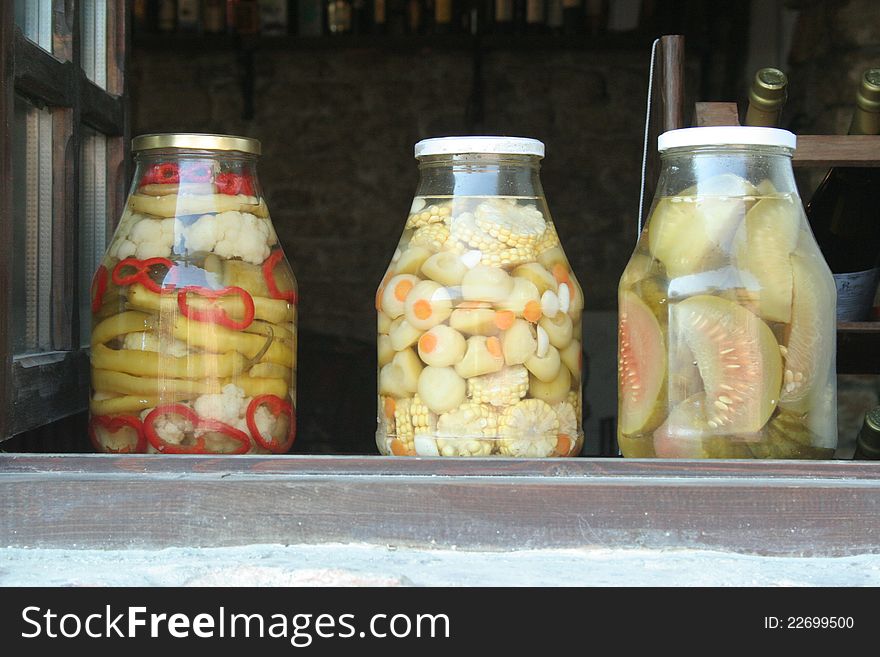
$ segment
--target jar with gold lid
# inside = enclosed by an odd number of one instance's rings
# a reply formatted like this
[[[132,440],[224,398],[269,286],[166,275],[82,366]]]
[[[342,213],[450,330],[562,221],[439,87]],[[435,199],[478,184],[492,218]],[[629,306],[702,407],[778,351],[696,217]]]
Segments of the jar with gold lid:
[[[295,438],[296,305],[297,289],[292,270],[278,242],[256,172],[260,141],[244,137],[203,134],[150,134],[132,140],[136,168],[126,205],[106,254],[92,281],[91,389],[89,434],[96,451],[117,453],[216,454],[281,453],[289,450]]]

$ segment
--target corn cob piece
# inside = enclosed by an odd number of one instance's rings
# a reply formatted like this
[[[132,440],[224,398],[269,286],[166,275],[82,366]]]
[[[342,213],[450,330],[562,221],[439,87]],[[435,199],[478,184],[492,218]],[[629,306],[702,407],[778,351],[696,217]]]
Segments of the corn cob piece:
[[[441,456],[486,456],[492,453],[498,430],[498,413],[488,405],[466,402],[452,412],[441,415],[437,422],[437,446]]]
[[[433,204],[409,216],[406,225],[406,229],[420,228],[432,224],[444,222],[451,215],[451,209],[450,205],[440,205]]]
[[[521,457],[542,457],[549,456],[555,452],[559,431],[559,420],[552,407],[544,401],[537,399],[525,399],[504,410],[499,421],[499,431],[501,438],[499,445],[499,453],[510,456]]]
[[[507,249],[506,245],[482,230],[477,226],[473,213],[465,212],[454,218],[451,222],[451,235],[457,242],[465,244],[468,248],[481,250],[483,254],[490,253],[497,253]]]
[[[536,247],[536,253],[540,254],[552,248],[560,246],[560,241],[555,227],[551,222],[547,222],[545,231],[538,241]]]
[[[483,202],[476,208],[474,215],[477,226],[490,236],[512,248],[528,248],[533,249],[546,229],[546,223],[541,212],[534,206],[519,206],[508,203],[501,203]]]
[[[410,417],[415,435],[422,434],[433,434],[436,428],[437,420],[437,416],[429,410],[417,393],[412,399],[410,407]]]
[[[528,370],[522,365],[514,365],[498,372],[475,377],[467,380],[468,388],[468,397],[475,403],[487,403],[493,406],[507,406],[515,404],[527,394],[529,382]]]
[[[490,266],[511,268],[534,260],[536,256],[535,251],[530,247],[517,247],[515,248],[506,248],[501,251],[495,252],[483,252],[480,262],[480,264]]]
[[[440,251],[443,246],[450,236],[450,230],[442,223],[432,224],[417,229],[414,233],[410,241],[410,245],[423,247],[431,250],[435,252]]]

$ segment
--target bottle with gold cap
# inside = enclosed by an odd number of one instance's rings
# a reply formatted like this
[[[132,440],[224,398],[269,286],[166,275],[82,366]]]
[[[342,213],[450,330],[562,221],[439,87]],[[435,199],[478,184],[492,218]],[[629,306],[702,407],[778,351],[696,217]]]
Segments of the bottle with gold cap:
[[[745,119],[744,125],[759,127],[778,127],[781,113],[787,98],[787,76],[781,70],[769,67],[760,69],[756,73],[749,92],[749,103]]]
[[[869,319],[875,292],[880,278],[880,184],[880,168],[835,167],[831,169],[813,195],[806,209],[813,232],[834,275],[838,295],[837,316],[839,321],[861,321]],[[849,135],[880,135],[880,68],[866,70],[861,78]]]
[[[853,456],[853,460],[880,460],[880,406],[878,406],[868,412],[865,417],[862,428],[857,437],[856,448]]]
[[[121,453],[212,454],[281,453],[289,450],[295,437],[296,283],[275,232],[256,172],[261,143],[253,138],[203,134],[155,134],[136,137],[131,144],[137,166],[124,211],[92,284],[91,385],[89,435],[96,451]]]

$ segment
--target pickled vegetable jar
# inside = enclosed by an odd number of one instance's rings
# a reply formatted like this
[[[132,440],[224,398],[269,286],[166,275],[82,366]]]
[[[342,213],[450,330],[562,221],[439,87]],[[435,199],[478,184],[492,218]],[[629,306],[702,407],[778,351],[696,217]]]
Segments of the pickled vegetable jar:
[[[744,127],[705,127],[671,131],[659,136],[662,170],[652,209],[619,285],[619,446],[625,457],[830,458],[837,444],[835,356],[836,338],[834,281],[807,223],[793,177],[790,159],[796,143],[794,134],[779,129]]]
[[[256,173],[260,142],[242,137],[195,134],[153,134],[133,139],[136,171],[124,211],[92,286],[91,389],[89,434],[96,450],[104,452],[155,452],[181,454],[284,453],[290,448],[295,438],[296,282],[276,236]]]
[[[415,146],[421,177],[398,247],[375,296],[378,315],[378,448],[382,454],[432,456],[488,456],[541,457],[577,455],[582,445],[581,404],[581,317],[584,305],[583,294],[561,246],[546,204],[539,177],[539,165],[545,146],[534,139],[490,137],[448,137],[421,141]]]

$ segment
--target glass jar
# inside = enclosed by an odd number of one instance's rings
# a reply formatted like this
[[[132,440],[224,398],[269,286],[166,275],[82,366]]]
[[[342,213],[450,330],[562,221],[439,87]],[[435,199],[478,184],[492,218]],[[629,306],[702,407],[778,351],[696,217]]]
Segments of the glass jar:
[[[91,389],[89,434],[97,451],[202,454],[284,453],[295,439],[296,283],[273,227],[255,170],[261,143],[244,137],[194,134],[159,134],[136,137],[132,144],[136,167],[125,209],[92,286]]]
[[[544,154],[544,144],[532,139],[497,137],[451,137],[423,140],[415,146],[421,177],[399,244],[375,297],[378,314],[378,449],[384,455],[549,457],[578,455],[583,441],[581,418],[581,317],[584,305],[583,294],[558,239],[539,180],[539,163]]]
[[[790,166],[796,136],[784,130],[749,127],[705,127],[671,131],[659,136],[662,170],[651,212],[619,285],[619,446],[624,456],[682,458],[831,458],[837,443],[835,355],[836,337],[834,281],[807,223]]]

